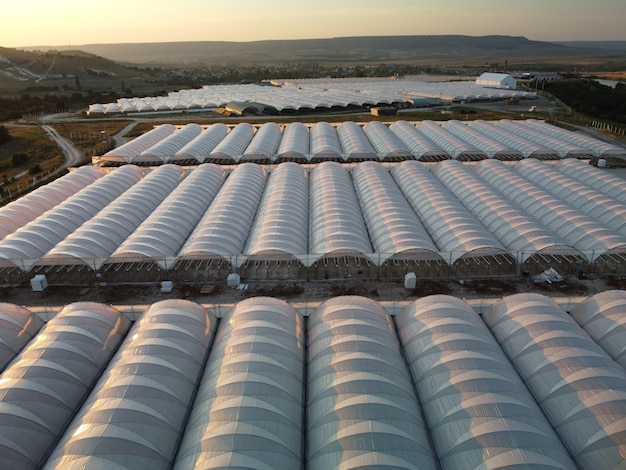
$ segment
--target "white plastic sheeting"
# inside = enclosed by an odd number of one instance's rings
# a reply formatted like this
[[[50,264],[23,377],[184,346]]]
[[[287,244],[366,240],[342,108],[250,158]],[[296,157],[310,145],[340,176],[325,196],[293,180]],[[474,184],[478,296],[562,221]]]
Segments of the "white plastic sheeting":
[[[620,202],[626,203],[626,191],[624,191],[624,178],[612,174],[606,170],[602,170],[576,159],[565,159],[557,163],[556,168],[564,174],[603,193]]]
[[[416,128],[443,149],[455,159],[468,160],[486,158],[487,156],[483,151],[475,147],[471,144],[447,131],[440,125],[434,121],[426,120],[419,123]]]
[[[490,158],[522,158],[522,154],[517,150],[511,147],[505,145],[490,137],[483,134],[475,128],[469,126],[458,120],[450,120],[445,122],[442,126],[445,130],[465,141],[469,143],[474,147],[479,149]]]
[[[113,203],[108,206],[58,244],[46,254],[44,258],[47,263],[60,264],[80,262],[91,259],[96,267],[102,264],[138,226],[142,221],[146,219],[180,182],[183,175],[181,167],[174,165],[168,164],[159,167],[151,172]]]
[[[473,171],[456,161],[448,160],[438,164],[433,173],[474,215],[486,228],[500,240],[502,244],[510,250],[518,253],[518,261],[525,261],[535,254],[542,252],[558,254],[578,254],[576,250],[567,246],[565,241],[530,217],[517,206],[508,201],[477,177]]]
[[[0,376],[0,455],[2,467],[17,470],[39,468],[51,450],[52,446],[78,410],[89,391],[99,377],[123,338],[130,324],[129,320],[116,309],[99,304],[85,302],[68,305],[42,328],[36,339],[30,342]]]
[[[347,121],[338,125],[336,130],[343,152],[345,159],[350,160],[376,159],[377,157],[376,151],[368,139],[363,130],[359,125],[351,121]]]
[[[167,162],[183,147],[201,134],[202,128],[197,124],[191,123],[177,130],[151,147],[140,153],[134,161],[150,161],[159,160],[163,162]]]
[[[234,162],[239,160],[239,159],[254,136],[254,129],[250,123],[240,123],[230,130],[227,136],[210,152],[209,159],[225,160]]]
[[[10,203],[0,209],[0,240],[54,207],[66,200],[104,175],[102,170],[92,166],[83,166],[50,183],[38,188],[17,200]]]
[[[180,299],[170,299],[152,304],[128,333],[128,339],[123,344],[46,464],[45,469],[88,468],[126,468],[131,469],[168,468],[172,464],[198,382],[201,375],[217,322],[214,316],[198,304]]]
[[[354,187],[348,171],[337,162],[323,162],[310,172],[311,183],[310,194],[310,220],[309,253],[318,255],[356,253],[364,254],[371,253],[372,249]]]
[[[207,163],[201,165],[192,171],[183,181],[139,226],[113,253],[110,261],[115,261],[116,258],[126,260],[144,257],[155,260],[160,263],[161,267],[165,268],[165,258],[172,258],[176,256],[179,250],[205,212],[220,188],[225,178],[225,171],[217,165]]]
[[[446,260],[450,265],[462,257],[503,254],[506,250],[498,240],[461,204],[457,198],[420,163],[413,161],[405,161],[394,168],[391,174],[415,211],[432,238],[436,241],[440,251],[447,253]]]
[[[386,168],[375,162],[364,162],[354,168],[352,176],[372,244],[376,252],[381,253],[381,259],[386,259],[398,255],[403,258],[418,259],[441,259],[437,253],[438,249],[423,226]]]
[[[420,299],[410,304],[395,316],[400,338],[413,378],[442,468],[449,469],[518,468],[571,469],[575,466],[559,439],[503,352],[483,322],[466,302],[450,296],[436,295]]]
[[[615,362],[551,299],[537,294],[516,294],[508,297],[491,306],[483,315],[485,321],[576,461],[581,470],[614,469],[623,465],[626,445],[626,371]]]
[[[536,119],[529,119],[524,122],[527,126],[549,135],[555,136],[591,151],[596,157],[617,156],[626,157],[626,149],[578,132],[572,132]]]
[[[342,159],[342,153],[343,151],[335,128],[327,122],[318,122],[311,127],[310,132],[310,149],[312,157],[320,159],[322,158],[331,159]]]
[[[310,152],[310,143],[309,128],[302,123],[296,122],[288,125],[284,128],[281,141],[276,153],[278,158],[300,160],[306,160]]]
[[[553,166],[544,164],[534,159],[529,159],[516,165],[517,172],[529,180],[539,185],[550,192],[569,205],[593,218],[606,227],[626,235],[626,204],[616,201],[607,195],[559,172]]]
[[[221,123],[217,123],[211,125],[207,128],[199,135],[176,152],[175,157],[179,159],[191,158],[196,159],[199,163],[203,163],[209,155],[212,150],[227,136],[228,132],[227,126]]]
[[[585,156],[591,156],[591,150],[574,144],[567,140],[562,139],[555,136],[546,134],[530,127],[521,122],[506,119],[495,122],[497,126],[508,131],[529,139],[541,145],[551,148],[562,158]]]
[[[277,166],[269,177],[266,189],[258,209],[256,218],[243,254],[250,255],[272,254],[279,255],[292,255],[288,258],[300,255],[306,257],[308,247],[309,191],[308,172],[298,164],[291,162],[286,162]]]
[[[402,356],[390,316],[374,301],[361,297],[339,297],[325,302],[309,315],[308,334],[307,433],[307,468],[324,470],[332,468],[380,468],[433,469],[437,467],[406,364]]]
[[[592,218],[560,201],[547,191],[516,173],[505,164],[495,160],[479,162],[475,168],[477,174],[533,217],[565,240],[567,244],[580,250],[589,261],[593,262],[599,257],[613,250],[626,247],[626,237],[613,230],[607,228]]]
[[[176,129],[174,125],[170,124],[162,124],[132,140],[123,144],[119,147],[104,154],[105,158],[118,160],[128,163],[133,163],[136,157],[142,152],[148,149],[175,132]]]
[[[246,163],[238,166],[229,176],[211,205],[197,225],[179,252],[179,258],[223,257],[234,256],[242,253],[251,228],[266,181],[266,172],[262,167],[251,163]]]
[[[537,143],[531,140],[501,128],[493,123],[482,120],[476,120],[470,124],[472,128],[493,139],[522,153],[525,157],[548,158],[557,157],[556,152],[552,149]]]
[[[126,165],[93,183],[62,203],[12,234],[0,242],[0,259],[6,260],[25,270],[29,269],[38,259],[94,216],[102,209],[112,202],[125,191],[141,179],[141,170],[137,167],[130,165]]]
[[[414,158],[412,154],[400,138],[393,133],[387,126],[379,121],[372,121],[363,126],[363,131],[380,156],[381,161],[400,158]]]
[[[626,369],[626,291],[613,290],[596,294],[575,306],[570,313],[571,317],[590,335],[592,339],[606,351],[608,355]]]
[[[262,159],[269,162],[270,158],[275,155],[282,137],[280,126],[277,124],[272,122],[268,122],[259,127],[254,136],[254,137],[243,153],[242,161],[256,159]]]
[[[36,334],[43,325],[43,321],[27,308],[7,303],[0,303],[0,373],[5,367],[22,349]]]
[[[303,467],[304,328],[302,317],[293,307],[281,300],[261,297],[241,301],[222,318],[179,451],[174,469],[249,468],[291,470]]]
[[[390,130],[402,141],[418,160],[431,158],[440,160],[444,159],[451,158],[450,154],[418,130],[414,125],[404,121],[396,121],[390,126]]]

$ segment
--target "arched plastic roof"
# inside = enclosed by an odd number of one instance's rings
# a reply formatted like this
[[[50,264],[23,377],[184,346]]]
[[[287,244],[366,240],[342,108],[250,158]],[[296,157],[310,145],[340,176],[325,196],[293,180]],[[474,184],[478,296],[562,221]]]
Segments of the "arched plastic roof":
[[[497,126],[508,131],[529,139],[539,144],[552,149],[562,158],[589,155],[590,157],[592,153],[590,150],[574,144],[568,140],[564,140],[554,135],[550,135],[543,133],[538,130],[528,126],[524,122],[514,121],[505,119],[496,122]]]
[[[539,185],[550,192],[569,205],[593,218],[608,228],[619,232],[626,236],[626,204],[618,202],[605,194],[561,173],[552,166],[544,164],[534,159],[530,159],[524,162],[520,162],[516,167],[517,172],[529,180]]]
[[[114,308],[99,304],[85,302],[68,305],[44,326],[35,341],[30,342],[0,376],[0,454],[5,465],[9,462],[12,469],[40,468],[56,440],[81,405],[84,398],[99,377],[123,338],[130,324],[129,320]]]
[[[415,161],[406,161],[393,168],[391,174],[433,239],[441,252],[449,252],[450,256],[446,261],[452,264],[462,257],[473,254],[484,256],[500,254],[507,251],[504,247],[459,201],[446,187],[429,172],[423,164]]]
[[[27,271],[35,261],[71,234],[84,223],[89,220],[129,188],[141,179],[141,171],[138,167],[127,165],[114,171],[85,188],[67,200],[7,237],[0,242],[0,259],[9,260],[21,260],[17,266]]]
[[[252,140],[243,153],[242,160],[249,159],[262,158],[268,160],[276,153],[282,136],[282,133],[279,125],[273,122],[269,122],[262,125],[256,132]]]
[[[213,164],[202,164],[190,173],[183,181],[139,226],[115,251],[111,256],[112,260],[119,259],[131,259],[135,257],[146,257],[160,262],[162,267],[165,267],[163,258],[176,256],[179,250],[205,212],[220,188],[226,176],[222,168]]]
[[[381,261],[399,254],[406,256],[410,253],[419,259],[441,259],[437,253],[438,249],[387,170],[377,162],[362,162],[352,172],[353,180],[361,206],[368,231],[375,251],[381,254]]]
[[[609,229],[584,213],[572,208],[556,198],[546,190],[524,178],[502,162],[494,160],[480,162],[474,169],[478,175],[532,216],[565,240],[569,246],[573,246],[582,252],[588,260],[592,262],[600,256],[620,247],[626,248],[626,237],[613,230]]]
[[[560,254],[580,254],[577,250],[569,247],[563,239],[537,222],[517,206],[492,189],[471,170],[458,161],[449,160],[441,162],[434,168],[433,173],[477,218],[486,228],[500,240],[503,245],[513,252],[518,252],[518,261],[525,261],[535,254],[542,252]]]
[[[189,420],[176,461],[174,469],[221,468],[295,469],[302,468],[303,456],[304,326],[301,316],[286,302],[276,299],[258,297],[240,302],[222,318]]]
[[[560,172],[605,194],[623,203],[626,203],[626,191],[624,191],[624,178],[614,175],[607,171],[595,167],[576,159],[567,158],[562,160],[557,163],[556,167]]]
[[[505,157],[522,158],[523,156],[519,151],[502,143],[457,120],[448,120],[442,126],[444,129],[482,151],[490,158],[500,158]]]
[[[581,469],[618,468],[624,461],[626,425],[626,372],[616,363],[553,301],[547,297],[536,294],[516,294],[508,297],[490,306],[482,316],[485,321],[567,447]]]
[[[336,129],[332,125],[327,122],[318,122],[311,127],[310,132],[310,149],[312,157],[321,158],[321,157],[332,158],[341,158],[343,152]]]
[[[546,418],[484,323],[466,302],[451,296],[436,295],[420,299],[408,305],[395,316],[401,342],[419,396],[424,408],[424,413],[442,468],[463,470],[472,468],[521,468],[570,469],[576,467]]]
[[[590,150],[596,157],[611,156],[626,156],[626,149],[578,132],[572,132],[536,119],[529,119],[525,121],[527,126],[549,135],[553,135],[571,143]]]
[[[104,175],[101,169],[91,166],[83,166],[71,172],[52,182],[36,189],[32,192],[0,208],[0,240],[54,207],[66,200]]]
[[[38,332],[43,325],[43,321],[36,315],[26,308],[7,303],[0,303],[0,372],[2,372],[6,366]]]
[[[417,129],[415,126],[405,121],[396,121],[390,126],[390,130],[397,136],[418,159],[422,159],[429,156],[441,159],[447,158],[451,158],[450,154]]]
[[[179,258],[190,258],[214,255],[224,257],[235,256],[241,254],[250,232],[265,185],[267,177],[265,170],[261,166],[250,163],[245,163],[240,165],[230,174],[212,203],[179,252]]]
[[[309,253],[314,254],[318,258],[331,253],[350,253],[355,252],[363,254],[371,253],[372,249],[354,187],[348,171],[338,163],[326,161],[315,167],[310,174],[311,181],[310,196],[310,218]]]
[[[310,144],[309,129],[303,123],[295,122],[288,125],[284,128],[281,141],[276,153],[278,157],[288,157],[293,156],[301,158],[308,158],[310,151]]]
[[[426,120],[421,122],[417,125],[417,129],[442,148],[454,158],[464,160],[469,159],[486,158],[487,156],[483,151],[475,147],[469,143],[446,130],[440,125],[433,121]]]
[[[307,171],[297,164],[292,162],[286,162],[277,166],[270,175],[265,192],[259,206],[254,224],[251,230],[244,253],[248,255],[256,255],[265,253],[286,254],[294,256],[307,254],[308,244],[308,231],[309,184]]]
[[[132,163],[140,153],[148,149],[162,140],[175,132],[176,128],[170,124],[162,124],[132,140],[104,154],[105,158],[115,157],[127,163]]]
[[[227,126],[221,123],[217,123],[211,125],[199,135],[176,152],[175,156],[178,158],[195,158],[199,163],[203,163],[209,155],[212,150],[227,136],[228,132]]]
[[[354,122],[349,121],[340,123],[337,127],[337,133],[343,152],[345,158],[358,160],[363,159],[373,159],[377,158],[376,151],[368,139],[363,130],[359,125]]]
[[[399,137],[394,134],[387,126],[379,121],[371,121],[362,128],[365,134],[383,160],[391,158],[408,158],[413,157],[413,155]]]
[[[471,123],[472,128],[489,137],[503,144],[519,151],[526,157],[534,157],[541,158],[558,156],[554,150],[545,146],[539,144],[527,138],[501,128],[493,123],[481,120],[476,120]]]
[[[139,225],[170,193],[180,183],[183,173],[180,166],[169,164],[165,164],[152,171],[137,184],[115,201],[49,251],[43,258],[44,262],[53,262],[57,264],[72,264],[77,261],[93,259],[94,266],[99,265],[113,253],[121,244]]]
[[[183,147],[201,134],[202,128],[197,124],[192,123],[186,125],[180,129],[169,135],[154,145],[140,153],[137,157],[136,161],[145,160],[153,160],[158,159],[163,162],[167,162]]]
[[[171,465],[204,364],[217,322],[214,316],[198,304],[180,299],[171,299],[152,304],[133,327],[125,341],[104,374],[47,462],[49,468],[63,468],[68,462],[75,468],[167,468]]]
[[[388,171],[378,163],[368,162],[355,167],[352,173],[359,200],[371,238],[377,251],[384,251],[386,257],[408,250],[434,250],[436,247],[410,207],[402,193],[390,177]]]
[[[254,136],[254,130],[252,125],[248,123],[240,123],[231,129],[229,133],[209,154],[209,158],[216,159],[229,159],[237,162],[239,158],[243,153]]]
[[[626,369],[626,291],[614,290],[596,294],[575,306],[570,313],[571,317],[590,335],[592,339],[604,349],[608,355]]]
[[[420,469],[433,469],[437,467],[418,403],[406,365],[403,359],[390,317],[376,302],[362,297],[340,297],[326,301],[308,317],[307,455],[307,468],[314,469],[379,467],[377,468],[415,468],[417,463]]]

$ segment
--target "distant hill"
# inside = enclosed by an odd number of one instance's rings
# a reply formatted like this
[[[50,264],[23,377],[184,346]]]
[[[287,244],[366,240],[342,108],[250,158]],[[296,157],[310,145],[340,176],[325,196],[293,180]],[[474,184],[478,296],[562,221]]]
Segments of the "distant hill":
[[[568,41],[566,42],[558,42],[557,44],[563,45],[567,47],[579,48],[592,49],[600,49],[606,51],[621,51],[622,53],[626,53],[626,41]]]
[[[87,44],[73,47],[89,53],[116,61],[140,64],[170,64],[185,65],[209,63],[263,64],[291,62],[344,62],[361,63],[411,61],[447,62],[475,58],[494,60],[533,58],[562,58],[582,56],[592,57],[616,52],[613,48],[593,48],[588,44],[560,44],[530,40],[524,37],[502,36],[486,36],[440,35],[434,36],[379,36],[318,39],[255,41],[251,42],[225,42],[215,41],[113,44]],[[28,49],[47,50],[46,45]]]

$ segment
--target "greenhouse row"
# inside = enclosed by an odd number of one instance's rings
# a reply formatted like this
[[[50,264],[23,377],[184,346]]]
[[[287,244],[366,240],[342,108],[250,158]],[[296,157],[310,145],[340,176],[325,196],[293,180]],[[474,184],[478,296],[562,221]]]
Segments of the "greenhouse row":
[[[578,273],[621,274],[626,266],[626,202],[621,178],[576,159],[561,160],[552,165],[531,158],[511,164],[489,159],[470,166],[451,159],[430,166],[413,160],[388,165],[367,161],[350,167],[328,161],[308,168],[289,161],[272,168],[250,163],[227,168],[207,163],[191,169],[169,163],[149,170],[131,164],[106,172],[101,169],[82,169],[69,173],[66,197],[38,202],[52,190],[45,186],[32,193],[26,202],[19,200],[0,209],[0,219],[12,217],[13,231],[0,240],[0,273],[5,283],[25,282],[30,274],[46,274],[53,283],[91,282],[96,279],[113,282],[224,280],[232,272],[248,279],[323,279],[334,278],[401,279],[411,271],[424,278],[458,278],[535,275],[551,267],[565,275]],[[85,173],[96,180],[81,189]]]
[[[536,97],[536,93],[508,89],[482,86],[473,81],[439,82],[426,82],[410,80],[321,80],[294,81],[276,80],[261,85],[253,84],[227,85],[207,85],[197,89],[187,89],[168,93],[164,96],[122,98],[110,103],[97,103],[90,105],[87,113],[91,115],[179,111],[224,108],[231,103],[259,103],[271,113],[302,111],[326,111],[330,109],[398,104],[413,105],[415,101],[422,101],[425,106],[442,102],[476,101],[487,100],[501,100],[512,97],[531,99]]]
[[[350,121],[334,124],[323,122],[308,124],[298,122],[287,124],[268,123],[256,125],[244,122],[232,125],[218,123],[203,127],[194,123],[178,127],[171,124],[162,124],[93,160],[100,165],[138,164],[142,165],[167,163],[194,164],[209,162],[220,164],[234,164],[246,162],[275,163],[290,161],[301,163],[314,163],[330,160],[341,162],[355,162],[370,160],[385,162],[407,160],[438,161],[448,159],[467,161],[494,159],[515,161],[531,157],[539,159],[626,157],[626,149],[591,137],[564,130],[539,120],[512,121],[507,119],[493,122],[478,120],[470,122],[451,120],[443,123],[427,120],[418,122],[398,121],[389,125],[376,121],[360,124]]]
[[[543,294],[517,294],[493,301],[480,317],[465,300],[437,294],[410,302],[390,314],[381,303],[359,296],[334,297],[303,313],[295,306],[269,296],[243,300],[217,315],[215,310],[187,300],[169,299],[146,306],[133,321],[121,308],[86,301],[65,305],[45,323],[32,311],[10,304],[0,304],[0,369],[0,466],[13,469],[54,468],[168,469],[215,468],[329,469],[347,465],[351,467],[426,469],[535,468],[592,470],[618,468],[626,451],[626,371],[620,358],[626,343],[626,292],[610,290],[579,301],[568,311]]]

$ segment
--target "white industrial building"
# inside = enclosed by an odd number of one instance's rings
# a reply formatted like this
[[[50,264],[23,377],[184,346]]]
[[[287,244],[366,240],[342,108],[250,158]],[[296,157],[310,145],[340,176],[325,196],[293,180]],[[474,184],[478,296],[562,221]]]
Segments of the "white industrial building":
[[[476,80],[476,85],[481,86],[498,88],[516,90],[517,83],[515,79],[512,75],[504,73],[499,73],[485,72],[479,76]]]

